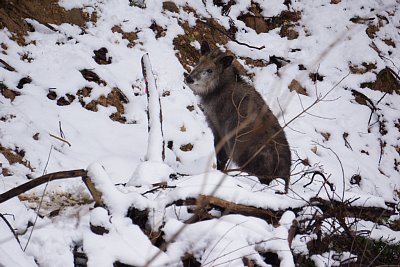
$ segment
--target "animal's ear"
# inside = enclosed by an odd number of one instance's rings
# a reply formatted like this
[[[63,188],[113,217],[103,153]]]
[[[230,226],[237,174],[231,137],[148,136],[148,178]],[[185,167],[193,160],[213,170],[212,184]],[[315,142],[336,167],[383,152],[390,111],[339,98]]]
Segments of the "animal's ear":
[[[201,46],[201,55],[205,55],[209,53],[211,51],[209,45],[207,41],[202,41]]]
[[[230,66],[232,64],[234,57],[232,56],[226,55],[228,56],[223,56],[223,57],[219,59],[219,63],[222,64],[223,67],[226,68]]]

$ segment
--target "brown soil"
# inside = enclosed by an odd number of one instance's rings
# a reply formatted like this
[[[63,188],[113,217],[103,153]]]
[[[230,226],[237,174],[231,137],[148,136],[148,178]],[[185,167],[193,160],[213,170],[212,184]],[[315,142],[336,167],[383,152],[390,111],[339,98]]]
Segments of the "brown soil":
[[[394,71],[387,67],[386,67],[377,74],[376,81],[374,82],[368,83],[364,83],[360,85],[362,89],[363,88],[367,87],[374,90],[381,91],[381,92],[393,94],[393,93],[400,94],[400,78]]]
[[[83,27],[87,21],[96,19],[90,16],[86,13],[79,9],[66,10],[58,5],[58,0],[0,0],[0,28],[6,28],[13,34],[13,39],[21,45],[25,44],[24,37],[28,31],[33,31],[33,28],[24,20],[27,18],[33,19],[48,27],[50,29],[55,30],[55,28],[49,24],[59,25],[63,23],[71,23]]]
[[[128,100],[127,98],[122,92],[119,88],[113,88],[110,93],[106,96],[102,95],[97,99],[92,101],[87,104],[84,102],[83,98],[79,98],[81,103],[85,108],[94,112],[97,112],[98,108],[97,106],[100,105],[106,107],[110,106],[114,106],[117,110],[118,111],[110,115],[110,118],[115,121],[122,123],[126,123],[127,121],[125,117],[124,116],[124,104],[128,104]],[[90,92],[87,93],[90,94]],[[86,88],[82,89],[83,90]],[[78,93],[79,95],[79,90]]]
[[[179,9],[174,2],[170,1],[167,1],[163,2],[163,8],[164,10],[176,13],[180,12],[179,11]]]
[[[289,85],[288,87],[290,91],[295,91],[300,94],[307,96],[308,96],[307,91],[300,83],[300,82],[295,79],[293,79]]]
[[[1,154],[6,158],[9,163],[10,164],[14,164],[18,163],[21,164],[27,168],[32,171],[34,171],[33,167],[30,164],[30,162],[24,159],[25,153],[26,152],[17,148],[13,150],[9,148],[4,147],[0,144],[0,154]],[[12,174],[8,169],[4,168],[2,169],[2,174],[5,176],[13,175]]]
[[[190,27],[187,22],[181,23],[181,25],[184,30],[185,34],[177,36],[173,41],[174,47],[178,52],[177,56],[179,60],[186,70],[190,72],[190,66],[195,65],[198,61],[200,57],[199,51],[194,48],[191,44],[192,42],[197,41],[200,43],[203,41],[207,41],[213,48],[215,48],[214,44],[219,44],[224,45],[228,42],[229,38],[224,32],[227,30],[220,25],[213,19],[207,19],[207,21],[200,21],[199,19],[194,27]]]
[[[266,18],[261,15],[262,11],[258,3],[252,3],[251,7],[249,8],[249,12],[242,15],[237,18],[243,21],[247,26],[253,29],[258,33],[263,33],[268,32],[273,29],[281,27],[280,34],[281,37],[287,37],[289,40],[298,38],[298,33],[294,29],[295,23],[300,20],[302,14],[298,11],[283,11],[277,16]]]
[[[351,73],[354,74],[364,74],[368,72],[377,68],[376,63],[370,63],[364,62],[360,65],[362,66],[356,65],[350,65],[349,68]]]
[[[187,152],[187,151],[191,151],[193,149],[193,145],[189,143],[188,144],[182,145],[180,146],[180,150]]]
[[[121,27],[120,25],[115,25],[115,26],[111,28],[112,32],[116,32],[122,34],[122,38],[128,40],[129,42],[130,43],[126,46],[130,48],[134,47],[135,43],[135,42],[138,38],[137,33],[135,32],[124,32]]]
[[[5,85],[2,83],[0,83],[0,93],[6,98],[11,100],[12,102],[17,96],[21,95],[19,94],[21,93],[14,90],[10,89]]]

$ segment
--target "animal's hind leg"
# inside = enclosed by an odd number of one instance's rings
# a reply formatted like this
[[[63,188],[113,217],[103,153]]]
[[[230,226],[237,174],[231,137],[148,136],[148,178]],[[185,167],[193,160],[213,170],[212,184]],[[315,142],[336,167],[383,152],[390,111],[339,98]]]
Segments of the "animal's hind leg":
[[[283,177],[285,181],[285,194],[289,193],[288,192],[290,180],[290,176],[285,176],[287,177]]]
[[[269,185],[271,181],[276,179],[279,178],[283,178],[285,183],[284,192],[278,191],[274,193],[279,194],[287,194],[288,192],[290,181],[290,176],[281,176],[277,175],[279,176],[258,176],[259,179],[261,183],[268,185]]]
[[[224,171],[226,167],[227,162],[229,158],[224,148],[221,148],[220,151],[217,152],[217,169],[221,171]]]

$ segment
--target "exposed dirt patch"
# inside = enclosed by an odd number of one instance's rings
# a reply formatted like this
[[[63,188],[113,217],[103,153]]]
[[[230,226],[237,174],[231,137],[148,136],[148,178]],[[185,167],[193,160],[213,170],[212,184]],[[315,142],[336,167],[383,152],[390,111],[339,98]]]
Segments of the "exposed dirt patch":
[[[261,59],[254,59],[247,57],[241,57],[241,59],[245,60],[246,65],[249,65],[253,67],[265,67],[269,65],[270,63],[265,60]]]
[[[8,122],[17,117],[13,114],[8,114],[6,115],[5,115],[1,117],[0,116],[0,121],[4,122]]]
[[[311,73],[309,74],[309,78],[314,82],[320,81],[321,82],[322,82],[325,76],[320,74],[317,72],[313,73]]]
[[[60,97],[57,101],[57,105],[60,106],[65,106],[69,105],[74,101],[76,97],[74,95],[70,94],[66,94],[65,96]]]
[[[400,133],[400,119],[398,119],[397,122],[394,123],[395,126],[398,130]]]
[[[178,13],[179,12],[179,8],[178,7],[174,2],[170,1],[165,1],[162,6],[163,8],[163,10],[169,11],[174,13]]]
[[[47,94],[47,98],[51,100],[55,100],[57,99],[57,95],[55,91],[49,90],[49,93]]]
[[[396,44],[395,43],[392,39],[384,39],[382,40],[386,45],[391,46],[394,48],[396,48]]]
[[[294,30],[295,23],[301,19],[301,15],[300,11],[290,11],[288,10],[282,11],[279,15],[268,18],[262,17],[262,10],[258,3],[252,3],[247,13],[241,15],[237,18],[243,21],[247,26],[253,29],[258,33],[264,33],[277,28],[281,27],[280,34],[281,37],[287,37],[289,40],[298,38],[298,33]]]
[[[195,41],[201,42],[206,40],[210,45],[211,49],[217,48],[216,44],[225,45],[229,40],[233,39],[233,33],[227,30],[213,19],[211,18],[205,20],[197,20],[195,27],[190,27],[187,22],[180,23],[181,27],[185,30],[185,35],[178,35],[173,41],[174,47],[177,52],[178,59],[188,73],[190,71],[192,66],[196,64],[201,56],[200,52],[191,44]],[[236,60],[232,63],[237,69],[241,75],[245,75],[251,77],[251,75],[247,73],[242,65]],[[252,60],[248,58],[244,58],[248,60]],[[192,9],[190,12],[194,12]]]
[[[400,79],[398,75],[391,69],[387,67],[386,67],[377,74],[376,80],[375,82],[363,83],[359,86],[362,88],[368,87],[368,88],[386,93],[390,93],[391,94],[393,93],[400,94]]]
[[[107,65],[112,63],[112,58],[106,54],[108,54],[108,49],[104,47],[101,48],[93,51],[94,55],[93,58],[97,64],[102,65]]]
[[[4,84],[2,83],[0,83],[0,93],[6,98],[11,100],[12,101],[18,96],[20,95],[20,92],[10,89]]]
[[[354,97],[355,102],[361,105],[364,105],[368,107],[374,107],[373,103],[372,102],[367,96],[362,93],[355,90],[351,90],[352,94]]]
[[[299,37],[299,33],[295,30],[295,25],[293,24],[286,24],[281,27],[280,34],[281,37],[287,37],[288,40],[293,40],[298,38]]]
[[[293,79],[289,85],[288,87],[290,91],[294,91],[298,93],[303,95],[308,96],[306,89],[300,84],[300,82],[295,79]]]
[[[106,86],[107,85],[106,81],[102,80],[96,73],[92,71],[87,69],[82,69],[84,70],[80,70],[81,74],[82,74],[83,78],[90,82],[94,82],[100,85]]]
[[[31,166],[30,162],[25,159],[24,160],[25,152],[26,151],[16,148],[13,150],[9,148],[3,147],[0,143],[0,153],[6,158],[9,163],[10,164],[14,164],[18,163],[21,164],[27,168],[32,171],[34,171],[33,167]]]
[[[131,48],[135,46],[135,41],[138,39],[137,32],[124,32],[121,27],[120,25],[115,25],[115,26],[111,28],[112,32],[116,32],[122,34],[122,38],[127,40],[129,41],[129,45],[128,43],[127,47]]]
[[[376,34],[380,29],[382,27],[389,23],[389,21],[385,16],[381,15],[376,15],[376,17],[359,17],[357,16],[350,19],[351,22],[358,24],[366,24],[367,26],[366,33],[368,37],[372,39],[376,37]]]
[[[95,18],[79,9],[66,10],[58,5],[58,0],[0,0],[0,28],[6,28],[13,33],[13,39],[21,45],[25,44],[24,36],[28,31],[32,31],[34,29],[24,20],[27,18],[33,19],[46,26],[51,29],[55,29],[50,24],[59,25],[63,23],[69,23],[84,27],[85,23],[90,20],[95,20]]]
[[[52,100],[57,100],[57,105],[62,106],[66,106],[70,104],[77,99],[82,106],[86,109],[94,112],[98,112],[98,104],[105,107],[114,106],[118,111],[110,115],[110,118],[115,121],[122,123],[126,123],[127,121],[124,115],[124,104],[127,104],[129,102],[126,96],[120,89],[115,87],[111,89],[111,92],[107,96],[103,95],[94,100],[91,100],[88,104],[87,99],[91,95],[93,88],[89,87],[85,87],[80,89],[74,94],[70,94],[68,93],[64,96],[58,97],[55,91],[50,90],[46,97]],[[96,73],[91,72],[92,74],[87,77],[98,77]],[[92,75],[95,74],[95,76]]]
[[[370,63],[364,62],[360,65],[350,65],[349,68],[351,73],[354,74],[364,74],[368,72],[377,68],[377,67],[376,63]]]
[[[166,34],[167,29],[162,28],[162,27],[154,22],[153,22],[151,26],[150,25],[150,29],[152,29],[155,34],[156,39],[161,38],[159,37],[164,37]]]
[[[65,192],[49,192],[45,194],[45,195],[41,204],[40,215],[53,217],[59,214],[62,208],[67,207],[76,206],[80,206],[94,202],[88,195],[83,195],[73,194]],[[35,193],[25,193],[18,196],[20,200],[25,202],[30,208],[36,209],[41,201],[42,196]]]
[[[85,105],[83,98],[79,98],[81,103],[85,108],[94,112],[98,112],[98,105],[105,106],[103,107],[114,106],[118,111],[110,115],[110,118],[115,121],[122,123],[126,123],[127,121],[124,115],[124,104],[128,104],[128,99],[122,92],[119,88],[113,88],[110,93],[106,96],[102,95],[97,99],[92,101]],[[81,92],[84,94],[86,89],[86,94],[90,94],[90,90],[88,88],[79,90],[77,94]]]
[[[197,20],[196,25],[192,28],[187,22],[181,23],[181,27],[184,29],[185,35],[179,35],[175,38],[173,42],[175,50],[179,51],[177,56],[179,60],[186,70],[190,72],[190,66],[193,66],[199,60],[200,56],[199,51],[194,48],[191,44],[192,42],[197,41],[200,43],[203,41],[207,41],[210,45],[212,49],[215,48],[214,44],[225,45],[229,39],[224,28],[213,19],[208,19],[204,21]]]
[[[180,146],[180,150],[187,152],[187,151],[191,151],[193,149],[193,145],[190,143],[183,145]]]
[[[246,26],[251,28],[253,29],[258,33],[262,33],[267,32],[274,28],[276,28],[271,25],[269,25],[265,18],[261,15],[262,10],[259,5],[258,3],[252,3],[248,13],[242,14],[242,15],[238,17],[238,19],[243,21],[246,25]]]

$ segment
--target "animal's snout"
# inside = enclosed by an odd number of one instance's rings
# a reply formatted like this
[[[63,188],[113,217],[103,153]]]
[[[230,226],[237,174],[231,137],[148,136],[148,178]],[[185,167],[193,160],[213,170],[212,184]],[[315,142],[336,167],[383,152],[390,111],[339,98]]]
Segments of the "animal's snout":
[[[189,75],[185,78],[186,83],[189,84],[193,84],[194,82],[193,78]]]

